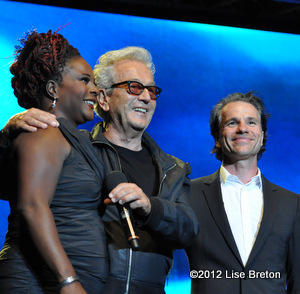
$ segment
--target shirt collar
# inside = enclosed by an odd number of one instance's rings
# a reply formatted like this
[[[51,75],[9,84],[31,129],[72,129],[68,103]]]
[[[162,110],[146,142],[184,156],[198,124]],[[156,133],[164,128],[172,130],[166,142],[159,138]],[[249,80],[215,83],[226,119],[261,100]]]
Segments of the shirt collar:
[[[223,165],[221,165],[220,172],[220,179],[223,184],[230,183],[239,183],[243,185],[244,185],[237,176],[230,174]],[[260,188],[262,187],[261,172],[259,168],[256,176],[252,177],[251,181],[246,184],[247,185],[252,185],[252,184],[257,186]]]

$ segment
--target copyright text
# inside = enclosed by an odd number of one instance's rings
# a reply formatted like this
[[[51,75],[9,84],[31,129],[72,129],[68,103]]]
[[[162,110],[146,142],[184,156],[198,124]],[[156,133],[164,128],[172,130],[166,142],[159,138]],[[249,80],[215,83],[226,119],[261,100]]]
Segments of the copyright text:
[[[226,279],[276,279],[280,279],[281,278],[281,274],[280,272],[270,271],[261,271],[249,270],[248,272],[229,270],[191,270],[190,273],[190,277],[193,279]]]

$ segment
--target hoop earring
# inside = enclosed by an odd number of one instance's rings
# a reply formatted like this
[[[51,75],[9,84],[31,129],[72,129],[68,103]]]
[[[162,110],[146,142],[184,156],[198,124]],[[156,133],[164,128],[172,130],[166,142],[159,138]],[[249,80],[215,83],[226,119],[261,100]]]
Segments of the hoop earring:
[[[58,98],[56,97],[55,96],[52,104],[52,108],[55,108],[56,104]]]

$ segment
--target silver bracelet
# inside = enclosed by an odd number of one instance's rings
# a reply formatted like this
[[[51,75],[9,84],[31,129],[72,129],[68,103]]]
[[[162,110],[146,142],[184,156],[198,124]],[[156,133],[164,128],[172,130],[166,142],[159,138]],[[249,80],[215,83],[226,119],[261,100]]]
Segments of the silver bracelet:
[[[61,289],[66,286],[71,284],[75,282],[79,282],[80,280],[78,276],[70,276],[68,277],[64,280],[58,284],[58,288]]]

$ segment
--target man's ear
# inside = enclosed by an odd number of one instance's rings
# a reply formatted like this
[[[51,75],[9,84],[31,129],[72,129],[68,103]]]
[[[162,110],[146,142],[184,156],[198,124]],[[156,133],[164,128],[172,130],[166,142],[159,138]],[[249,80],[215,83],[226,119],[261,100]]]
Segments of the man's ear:
[[[49,80],[46,85],[46,91],[50,98],[59,98],[58,89],[58,84],[57,82],[53,80]]]
[[[263,146],[264,136],[264,132],[262,132],[261,146]]]
[[[97,101],[102,110],[106,112],[109,110],[109,101],[110,97],[107,94],[105,89],[100,88],[100,93],[98,97],[97,96]]]

